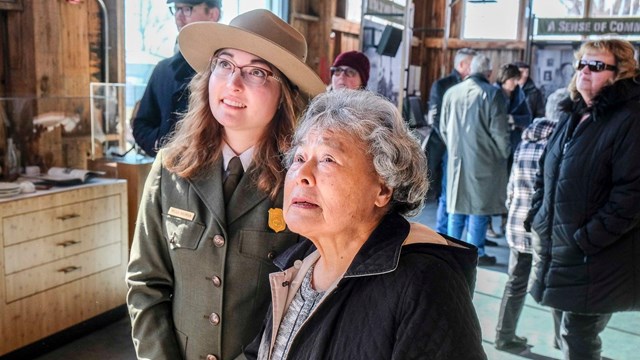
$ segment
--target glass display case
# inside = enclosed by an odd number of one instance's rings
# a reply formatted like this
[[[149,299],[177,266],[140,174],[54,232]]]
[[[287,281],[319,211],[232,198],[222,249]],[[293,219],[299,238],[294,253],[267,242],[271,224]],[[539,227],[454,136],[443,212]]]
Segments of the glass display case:
[[[72,167],[86,169],[88,160],[104,157],[108,149],[125,149],[129,147],[126,142],[128,123],[122,114],[124,107],[124,84],[91,84],[91,97],[0,97],[0,165],[4,163],[8,139],[12,139],[20,155],[22,167],[29,166],[39,166],[42,172],[53,166]]]

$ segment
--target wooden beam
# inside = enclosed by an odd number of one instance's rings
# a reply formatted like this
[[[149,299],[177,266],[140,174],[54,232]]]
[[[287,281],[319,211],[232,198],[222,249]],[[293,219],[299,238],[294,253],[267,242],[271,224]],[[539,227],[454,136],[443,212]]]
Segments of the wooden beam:
[[[292,15],[293,18],[297,20],[301,20],[315,22],[317,22],[321,19],[317,16],[315,16],[302,13],[294,12]]]
[[[351,34],[357,36],[360,34],[360,24],[337,17],[334,16],[332,20],[332,29],[339,32]]]
[[[485,49],[489,49],[493,50],[497,49],[520,50],[524,50],[526,47],[526,41],[514,41],[468,40],[451,38],[447,40],[447,48],[451,49],[472,48],[478,50]],[[444,39],[440,38],[425,38],[423,41],[423,45],[427,48],[434,48],[441,49]]]

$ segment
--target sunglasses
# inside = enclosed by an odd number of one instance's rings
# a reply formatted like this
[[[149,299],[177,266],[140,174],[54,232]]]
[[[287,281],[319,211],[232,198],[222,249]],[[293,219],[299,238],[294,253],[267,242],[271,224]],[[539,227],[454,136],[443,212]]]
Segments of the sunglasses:
[[[581,71],[586,65],[591,72],[599,72],[607,70],[612,71],[617,71],[617,66],[608,64],[598,60],[578,60],[576,63],[576,70]]]

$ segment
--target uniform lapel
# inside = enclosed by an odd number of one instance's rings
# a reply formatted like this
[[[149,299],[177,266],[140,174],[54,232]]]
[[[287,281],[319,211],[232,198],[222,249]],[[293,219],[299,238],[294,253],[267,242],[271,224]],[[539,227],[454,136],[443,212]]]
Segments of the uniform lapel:
[[[227,220],[227,224],[230,224],[250,210],[266,198],[267,194],[257,189],[252,179],[252,167],[247,171],[246,171],[232,196],[226,209]]]
[[[214,165],[212,172],[209,176],[204,177],[193,180],[192,185],[195,191],[202,200],[205,205],[222,224],[226,223],[224,200],[222,182],[222,156]]]

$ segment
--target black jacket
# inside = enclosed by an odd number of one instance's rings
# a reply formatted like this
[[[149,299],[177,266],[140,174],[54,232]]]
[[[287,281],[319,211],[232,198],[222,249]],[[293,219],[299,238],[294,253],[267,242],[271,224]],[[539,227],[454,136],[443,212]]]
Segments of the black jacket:
[[[188,108],[188,100],[189,96],[188,85],[195,73],[179,51],[173,56],[159,62],[154,69],[141,100],[138,111],[133,120],[132,127],[133,135],[137,144],[150,156],[156,156],[157,151],[163,144],[168,136],[174,131],[176,123]]]
[[[477,249],[471,245],[451,238],[446,238],[455,246],[447,246],[425,243],[402,246],[409,233],[410,224],[400,215],[387,215],[360,250],[337,287],[305,322],[293,341],[289,350],[288,359],[312,360],[317,359],[403,359],[487,359],[482,347],[480,326],[471,300],[475,283]],[[291,249],[292,254],[285,254],[276,262],[281,268],[286,268],[305,251],[306,243],[301,243]],[[244,352],[248,359],[256,359],[261,336]],[[267,316],[265,339],[271,339],[272,320],[270,311]]]
[[[640,78],[621,80],[603,89],[593,101],[593,107],[588,109],[582,99],[575,103],[568,99],[560,104],[567,113],[560,121],[549,141],[542,157],[530,216],[536,214],[532,222],[535,257],[530,293],[540,303],[560,310],[581,313],[607,313],[640,309]],[[584,113],[590,113],[590,118],[577,125]]]
[[[432,132],[425,146],[430,184],[428,196],[429,199],[438,198],[441,196],[443,172],[442,165],[446,151],[446,147],[440,134],[439,127],[444,95],[448,89],[459,83],[463,80],[460,73],[454,69],[450,74],[434,82],[431,87],[428,108],[433,114]]]
[[[454,69],[449,75],[442,78],[438,80],[433,83],[430,91],[429,104],[428,108],[430,111],[434,111],[433,125],[434,129],[439,129],[440,118],[442,105],[445,92],[450,88],[455,85],[459,83],[463,80],[459,72]]]
[[[545,117],[545,101],[544,96],[540,90],[535,86],[535,84],[531,78],[529,77],[522,88],[526,96],[526,101],[533,118]]]

